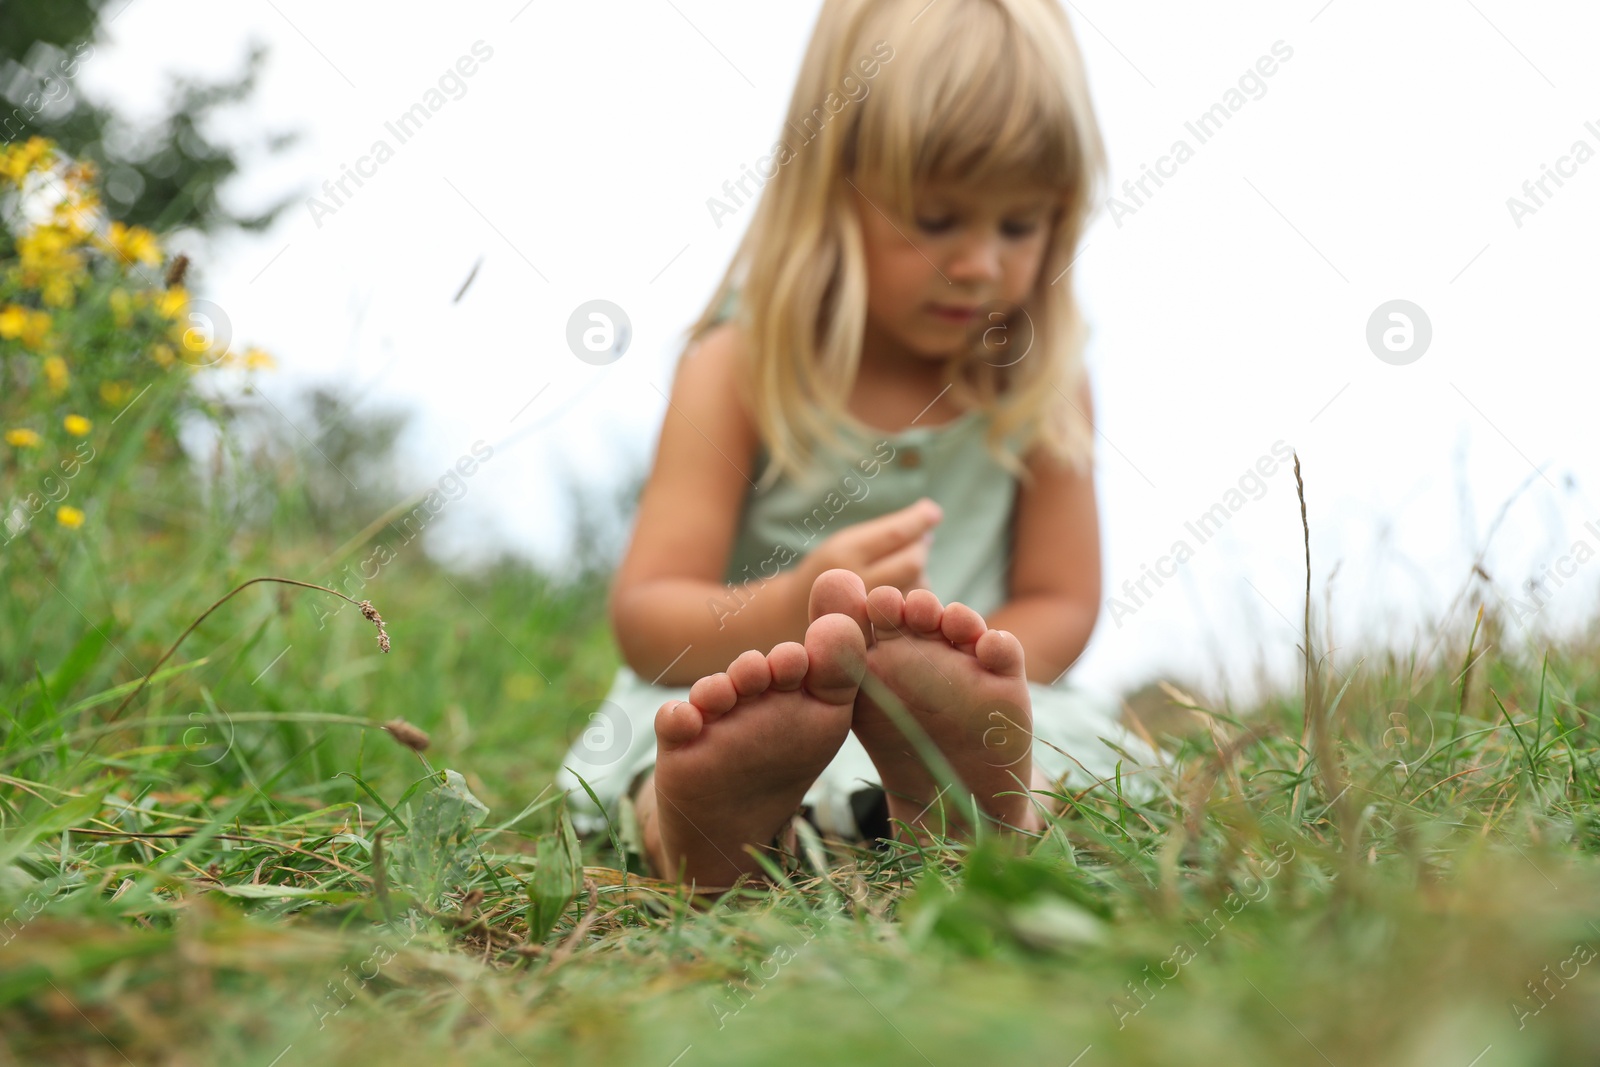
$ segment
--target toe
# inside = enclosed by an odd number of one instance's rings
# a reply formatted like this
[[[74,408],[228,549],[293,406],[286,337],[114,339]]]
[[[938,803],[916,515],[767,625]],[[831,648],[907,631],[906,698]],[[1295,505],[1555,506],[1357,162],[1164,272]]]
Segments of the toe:
[[[904,635],[905,625],[905,600],[900,590],[892,586],[878,586],[868,594],[869,617],[872,623],[876,640],[892,639]]]
[[[937,596],[928,589],[913,589],[905,598],[905,617],[907,625],[913,630],[921,634],[930,634],[940,630],[941,618],[944,610]]]
[[[654,724],[659,748],[668,749],[683,745],[698,736],[704,724],[703,718],[696,707],[688,701],[670,700],[661,705],[656,715]]]
[[[940,625],[941,634],[952,644],[959,646],[971,645],[977,641],[988,628],[980,613],[965,604],[953,603],[945,607]]]
[[[814,621],[828,614],[843,614],[855,621],[862,632],[864,640],[870,641],[871,632],[868,620],[867,593],[863,580],[854,572],[839,567],[824,572],[815,580],[810,592],[807,620]]]
[[[770,685],[772,680],[767,657],[759,651],[749,650],[738,656],[729,667],[727,673],[739,697],[746,698],[758,695],[766,690]]]
[[[736,702],[738,694],[728,674],[723,671],[716,674],[703,677],[694,683],[690,690],[689,699],[699,710],[705,719],[715,718],[731,709]]]
[[[777,644],[767,658],[771,674],[773,690],[790,691],[799,689],[804,679],[808,666],[809,659],[805,647],[799,643],[790,641]]]
[[[840,705],[853,703],[862,677],[865,672],[865,641],[854,620],[840,614],[829,614],[814,621],[807,630],[805,644],[808,666],[804,682],[806,691],[826,703]]]
[[[1011,677],[1023,677],[1025,673],[1023,648],[1016,637],[1007,630],[988,629],[977,641],[974,651],[980,663],[994,673]]]

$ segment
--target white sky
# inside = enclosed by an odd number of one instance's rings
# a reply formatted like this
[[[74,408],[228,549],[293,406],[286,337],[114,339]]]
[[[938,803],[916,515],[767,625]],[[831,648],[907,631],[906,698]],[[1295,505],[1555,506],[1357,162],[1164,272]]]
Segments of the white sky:
[[[1096,0],[1070,5],[1118,188],[1184,137],[1197,151],[1134,216],[1099,215],[1078,265],[1103,439],[1098,462],[1108,597],[1157,559],[1279,439],[1299,449],[1307,478],[1316,596],[1330,584],[1339,663],[1347,670],[1362,647],[1412,647],[1418,627],[1448,608],[1496,511],[1528,479],[1484,562],[1504,593],[1559,562],[1579,540],[1600,551],[1600,437],[1595,428],[1600,157],[1586,163],[1518,228],[1505,202],[1582,139],[1600,152],[1600,10],[1573,0],[1530,6],[1495,0],[1246,2],[1218,11],[1169,0],[1133,8]],[[410,403],[422,413],[405,452],[421,487],[482,438],[500,447],[441,521],[439,548],[466,560],[503,546],[554,563],[570,545],[567,482],[600,492],[649,460],[680,335],[711,293],[750,211],[716,228],[704,202],[773,142],[819,4],[750,5],[721,0],[446,5],[399,17],[391,5],[131,0],[80,77],[86,91],[142,114],[160,100],[166,72],[219,76],[236,70],[252,38],[272,48],[256,98],[218,130],[223,136],[302,130],[302,145],[256,164],[227,192],[241,208],[314,192],[360,156],[478,40],[494,51],[450,102],[331,217],[292,206],[270,232],[200,249],[206,295],[227,309],[238,340],[267,347],[285,368],[264,383],[281,407],[296,387],[329,377],[363,384],[363,403]],[[1246,692],[1259,677],[1293,678],[1305,564],[1292,474],[1282,470],[1133,615],[1101,624],[1076,676],[1093,684],[1124,686],[1161,671]],[[571,310],[595,297],[621,304],[633,321],[633,348],[611,367],[578,362],[563,342]],[[1434,327],[1431,349],[1407,367],[1381,363],[1364,341],[1369,315],[1393,298],[1420,304]],[[1279,40],[1294,53],[1213,140],[1201,145],[1183,126],[1218,101]],[[1535,621],[1563,628],[1595,613],[1599,559],[1579,564]],[[450,301],[480,255],[484,264],[460,304]]]

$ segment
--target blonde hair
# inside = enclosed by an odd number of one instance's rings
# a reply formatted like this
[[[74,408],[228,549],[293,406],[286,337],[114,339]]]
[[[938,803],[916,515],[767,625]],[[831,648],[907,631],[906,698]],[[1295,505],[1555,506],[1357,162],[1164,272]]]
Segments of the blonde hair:
[[[790,103],[781,146],[750,224],[708,307],[688,331],[689,347],[711,329],[736,288],[746,344],[740,384],[770,459],[760,483],[803,472],[818,445],[842,448],[834,424],[851,419],[846,408],[856,375],[867,314],[867,280],[863,239],[850,188],[857,177],[877,176],[890,191],[887,210],[908,218],[916,183],[945,182],[966,187],[1023,182],[1057,190],[1059,203],[1034,291],[1005,324],[1031,323],[1032,346],[1025,357],[999,366],[982,358],[950,359],[945,376],[956,404],[991,414],[986,446],[1000,465],[1026,479],[1026,471],[1006,443],[1016,433],[1021,453],[1037,445],[1060,461],[1085,469],[1092,453],[1092,429],[1077,402],[1086,329],[1073,289],[1071,264],[1104,175],[1104,152],[1077,46],[1057,0],[824,0]]]

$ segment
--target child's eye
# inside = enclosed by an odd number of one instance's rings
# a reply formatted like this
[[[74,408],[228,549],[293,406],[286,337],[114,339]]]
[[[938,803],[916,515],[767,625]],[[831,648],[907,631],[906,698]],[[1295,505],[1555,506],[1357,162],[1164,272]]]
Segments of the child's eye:
[[[1036,220],[1009,220],[1001,224],[1001,232],[1009,238],[1018,239],[1033,235],[1040,229],[1041,223]],[[928,234],[940,234],[948,231],[956,225],[957,221],[954,217],[947,216],[938,218],[918,217],[916,221],[919,228]]]

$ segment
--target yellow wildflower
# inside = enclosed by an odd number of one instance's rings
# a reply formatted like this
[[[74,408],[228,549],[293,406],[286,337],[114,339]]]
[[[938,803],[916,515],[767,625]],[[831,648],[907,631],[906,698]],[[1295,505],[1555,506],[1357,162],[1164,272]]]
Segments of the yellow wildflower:
[[[0,174],[19,186],[28,173],[45,169],[53,162],[54,152],[52,143],[45,138],[34,136],[22,144],[14,144],[0,151]]]
[[[73,252],[80,242],[68,228],[53,224],[39,224],[17,239],[16,245],[19,257],[25,269],[40,271],[58,270],[82,265],[82,258]]]
[[[58,523],[66,527],[74,529],[82,526],[85,516],[81,510],[71,506],[63,505],[57,511],[56,516]]]
[[[20,270],[20,281],[25,286],[41,289],[47,302],[55,306],[65,306],[72,302],[72,290],[86,275],[84,257],[77,249],[79,241],[71,231],[59,225],[46,224],[37,226],[17,238],[16,246]]]
[[[80,415],[74,414],[68,414],[63,421],[64,428],[73,436],[82,437],[87,435],[93,427],[90,420]]]
[[[264,369],[276,369],[277,364],[274,358],[267,352],[259,348],[253,347],[247,349],[244,355],[244,365],[247,370]]]
[[[114,407],[120,407],[132,394],[131,386],[119,381],[107,381],[100,384],[99,393],[102,399],[108,404]]]
[[[127,226],[118,221],[112,221],[105,244],[129,263],[142,262],[150,266],[159,265],[163,256],[155,236],[151,231],[139,226]]]
[[[41,300],[48,306],[59,308],[69,307],[75,302],[76,290],[73,277],[66,274],[54,274],[44,279],[40,287]]]
[[[19,428],[6,431],[4,436],[6,443],[18,448],[36,447],[40,440],[39,434],[31,429]]]
[[[66,193],[53,207],[52,216],[56,224],[78,242],[84,242],[93,237],[100,213],[101,203],[95,190],[71,179],[69,170]]]
[[[188,304],[188,296],[186,290],[180,286],[162,291],[156,298],[156,308],[163,317],[176,321],[182,317]]]
[[[0,310],[0,338],[11,340],[19,339],[26,347],[37,350],[42,344],[51,326],[51,316],[46,312],[28,310],[15,305],[9,305]]]
[[[159,343],[152,347],[152,356],[161,367],[166,368],[171,366],[176,360],[176,355],[170,345]]]
[[[60,356],[51,355],[44,362],[43,367],[50,389],[55,393],[60,393],[65,389],[70,377],[66,363]]]

